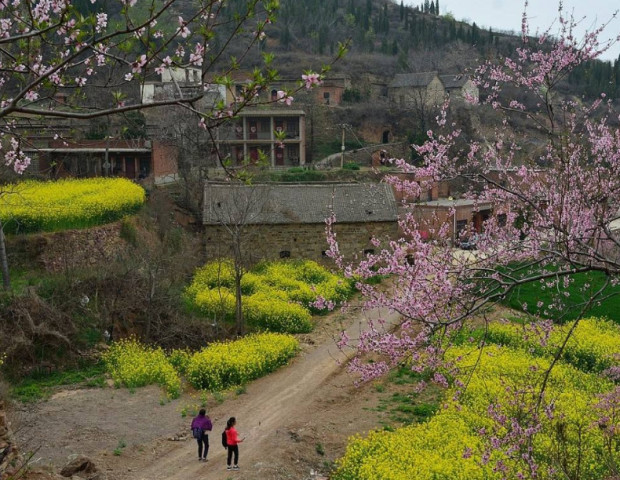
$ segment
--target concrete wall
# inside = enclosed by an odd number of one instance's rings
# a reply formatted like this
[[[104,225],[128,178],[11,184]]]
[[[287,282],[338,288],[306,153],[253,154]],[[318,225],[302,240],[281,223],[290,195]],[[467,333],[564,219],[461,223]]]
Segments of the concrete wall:
[[[244,235],[244,250],[249,256],[248,261],[252,263],[264,258],[271,259],[280,258],[280,252],[290,252],[290,258],[305,258],[320,261],[329,260],[323,254],[328,248],[324,224],[292,224],[287,225],[265,225],[247,226]],[[350,259],[368,249],[377,249],[370,242],[371,238],[376,237],[390,239],[396,238],[397,222],[377,222],[375,223],[337,224],[335,229],[342,253]],[[205,225],[204,230],[207,257],[230,256],[230,237],[224,227]]]

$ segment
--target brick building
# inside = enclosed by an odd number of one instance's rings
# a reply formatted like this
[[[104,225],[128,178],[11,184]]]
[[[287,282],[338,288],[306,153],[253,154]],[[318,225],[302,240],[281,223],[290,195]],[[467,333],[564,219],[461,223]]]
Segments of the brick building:
[[[70,141],[52,140],[48,142],[48,146],[34,149],[28,153],[36,157],[37,173],[53,178],[64,177],[74,177],[83,178],[101,176],[123,177],[134,180],[151,178],[155,184],[162,184],[176,181],[178,177],[176,149],[162,142],[139,139],[127,140],[111,139],[103,140],[74,140]]]
[[[223,157],[230,157],[234,164],[248,160],[253,163],[258,162],[262,155],[266,157],[271,167],[288,167],[306,164],[306,142],[305,113],[301,110],[296,110],[288,108],[248,108],[238,113],[238,120],[222,127],[218,132],[216,141]],[[280,132],[284,132],[284,136],[281,140],[277,136]]]

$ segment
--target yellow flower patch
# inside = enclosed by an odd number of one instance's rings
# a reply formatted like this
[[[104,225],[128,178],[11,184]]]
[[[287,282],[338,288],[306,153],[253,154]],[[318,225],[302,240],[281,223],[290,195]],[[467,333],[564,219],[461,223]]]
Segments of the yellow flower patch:
[[[30,180],[3,187],[3,193],[0,197],[0,217],[7,232],[26,233],[44,231],[55,231],[76,228],[83,228],[115,221],[126,215],[134,213],[145,203],[145,192],[143,188],[127,179],[117,178],[92,178],[90,179],[65,179],[56,181],[40,182]]]

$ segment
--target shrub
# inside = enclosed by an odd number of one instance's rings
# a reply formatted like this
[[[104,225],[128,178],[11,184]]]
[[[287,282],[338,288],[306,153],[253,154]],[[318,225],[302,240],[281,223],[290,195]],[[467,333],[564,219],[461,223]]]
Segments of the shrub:
[[[259,293],[246,298],[243,304],[243,312],[248,325],[257,330],[265,330],[273,332],[288,333],[307,333],[312,330],[311,315],[309,311],[301,305],[277,299],[267,294]]]
[[[315,262],[307,260],[297,261],[261,262],[243,275],[241,282],[243,312],[249,326],[256,330],[295,333],[309,332],[312,328],[311,312],[319,313],[326,310],[321,310],[314,305],[319,297],[335,304],[346,300],[354,291],[353,282],[333,274]],[[191,285],[186,290],[186,297],[190,304],[206,315],[214,315],[227,320],[234,318],[236,301],[234,291],[234,277],[232,264],[230,260],[212,262],[197,270]]]
[[[179,376],[161,348],[143,345],[134,338],[130,338],[113,343],[108,351],[102,355],[107,370],[116,384],[125,386],[129,388],[134,388],[153,384],[157,384],[163,387],[170,398],[175,398],[180,395],[181,383]]]
[[[229,387],[243,384],[273,371],[279,367],[287,363],[289,359],[295,355],[298,349],[298,342],[293,336],[274,333],[262,333],[248,336],[236,341],[220,343],[214,343],[193,355],[188,365],[187,374],[188,381],[196,388],[200,389],[221,390]]]
[[[192,354],[192,352],[188,349],[173,349],[168,355],[168,361],[175,369],[179,374],[183,375],[186,373]]]
[[[349,170],[354,171],[360,170],[360,168],[361,168],[359,164],[352,162],[348,162],[344,164],[342,168],[345,170]]]
[[[65,179],[52,182],[25,181],[3,188],[9,193],[3,196],[0,205],[0,218],[8,232],[26,233],[44,231],[55,231],[74,228],[84,228],[116,221],[129,214],[135,213],[145,202],[145,190],[127,179],[117,178],[93,178],[91,179]]]

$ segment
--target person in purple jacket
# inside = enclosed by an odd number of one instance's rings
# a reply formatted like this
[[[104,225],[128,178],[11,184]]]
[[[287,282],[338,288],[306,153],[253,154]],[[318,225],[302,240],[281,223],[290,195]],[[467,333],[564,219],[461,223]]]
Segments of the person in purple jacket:
[[[207,461],[207,456],[209,448],[209,441],[208,432],[212,430],[212,423],[205,409],[201,409],[196,417],[192,420],[191,427],[194,438],[196,438],[198,445],[198,461]]]

